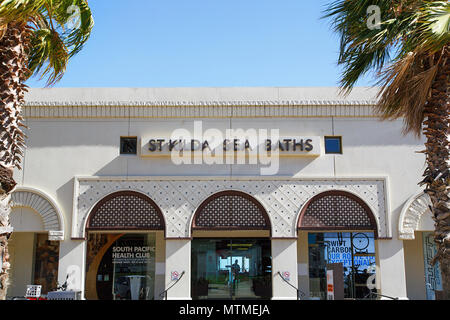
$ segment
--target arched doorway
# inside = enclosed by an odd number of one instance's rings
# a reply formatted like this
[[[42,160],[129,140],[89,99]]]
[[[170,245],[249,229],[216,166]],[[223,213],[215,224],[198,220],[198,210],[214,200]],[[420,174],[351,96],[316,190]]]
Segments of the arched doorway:
[[[37,285],[41,285],[41,293],[45,294],[56,289],[58,282],[58,272],[60,241],[64,240],[64,218],[57,204],[50,196],[39,190],[27,187],[19,187],[12,193],[11,200],[12,211],[10,217],[10,222],[14,230],[8,244],[11,265],[10,274],[10,285],[7,292],[8,297],[21,296],[25,294],[27,286],[31,284]]]
[[[328,191],[319,194],[309,200],[301,210],[298,222],[298,231],[306,233],[308,253],[308,266],[309,288],[310,297],[320,299],[327,299],[331,291],[335,299],[377,299],[375,287],[376,263],[375,241],[378,237],[377,223],[372,211],[366,203],[357,196],[351,193],[342,191]],[[331,286],[328,281],[331,271],[334,282]]]
[[[85,295],[88,300],[152,300],[156,298],[158,293],[155,289],[156,274],[155,269],[157,244],[156,243],[157,233],[164,233],[165,227],[164,219],[160,209],[153,200],[138,192],[128,191],[124,191],[111,194],[102,199],[95,205],[90,214],[86,226],[87,241],[86,278]]]
[[[258,201],[249,195],[239,191],[224,191],[211,196],[202,203],[196,211],[192,221],[192,263],[191,286],[193,299],[267,299],[272,296],[271,249],[270,237],[271,227],[269,218],[265,209]]]

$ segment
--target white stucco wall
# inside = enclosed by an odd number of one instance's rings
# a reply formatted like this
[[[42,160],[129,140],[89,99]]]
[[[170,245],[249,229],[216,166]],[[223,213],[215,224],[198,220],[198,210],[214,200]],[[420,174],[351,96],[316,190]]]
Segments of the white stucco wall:
[[[11,236],[9,243],[9,248],[11,268],[10,275],[9,284],[7,295],[12,297],[16,296],[21,297],[25,296],[27,285],[33,284],[34,264],[35,240],[36,234],[29,232],[16,232]]]
[[[405,261],[402,241],[397,242],[398,217],[405,202],[421,190],[417,185],[424,169],[424,155],[415,153],[422,149],[423,140],[410,135],[402,135],[402,120],[383,122],[372,116],[357,116],[360,109],[366,112],[367,106],[354,106],[351,117],[337,114],[339,102],[328,109],[330,116],[280,117],[273,118],[255,117],[231,117],[187,118],[179,115],[163,118],[130,118],[126,116],[111,118],[106,114],[100,118],[63,117],[74,112],[69,105],[76,105],[81,115],[85,110],[83,105],[120,102],[126,105],[126,101],[135,102],[190,102],[239,101],[247,103],[251,101],[297,101],[316,100],[316,104],[304,108],[305,114],[314,114],[314,110],[327,107],[326,101],[372,101],[375,91],[361,88],[345,99],[336,95],[337,88],[230,88],[126,89],[91,88],[87,89],[33,89],[27,96],[29,115],[37,107],[54,104],[47,112],[53,116],[31,117],[26,118],[28,140],[22,171],[16,171],[16,178],[20,186],[33,187],[47,194],[55,200],[64,217],[66,239],[61,247],[60,282],[63,282],[68,267],[83,268],[83,262],[77,258],[85,248],[80,242],[70,240],[74,197],[74,176],[118,176],[122,177],[145,176],[206,176],[224,177],[259,176],[261,167],[257,165],[173,165],[168,158],[160,157],[120,156],[119,151],[119,136],[168,136],[176,128],[192,128],[195,120],[203,120],[203,128],[217,128],[223,130],[230,128],[279,129],[282,136],[314,136],[337,135],[343,137],[343,155],[325,155],[315,158],[285,157],[280,159],[280,169],[276,177],[333,179],[355,177],[386,177],[386,194],[389,225],[393,240],[378,240],[385,275],[398,267],[389,261]],[[394,284],[383,287],[381,292],[404,297],[407,293]],[[174,260],[187,258],[187,251],[178,256],[173,254],[175,244],[167,244],[166,257]],[[397,270],[391,277],[405,288],[405,273]],[[81,278],[74,283],[74,287],[83,288],[83,271],[79,270]],[[167,259],[164,265],[159,265],[160,269],[170,270]],[[55,109],[61,109],[61,118],[55,118]],[[173,293],[177,297],[183,297],[186,292]]]

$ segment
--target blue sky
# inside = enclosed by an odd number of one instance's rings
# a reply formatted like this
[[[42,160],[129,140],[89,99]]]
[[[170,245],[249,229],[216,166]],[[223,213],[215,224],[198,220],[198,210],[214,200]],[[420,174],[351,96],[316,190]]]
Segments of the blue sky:
[[[321,19],[325,6],[330,0],[141,0],[89,0],[95,19],[95,25],[92,36],[82,52],[73,58],[64,77],[55,87],[199,87],[276,86],[338,86],[340,71],[337,64],[339,37],[332,32],[329,21]],[[33,78],[27,82],[32,87],[44,87],[46,82]],[[364,86],[372,83],[368,77],[356,85]]]

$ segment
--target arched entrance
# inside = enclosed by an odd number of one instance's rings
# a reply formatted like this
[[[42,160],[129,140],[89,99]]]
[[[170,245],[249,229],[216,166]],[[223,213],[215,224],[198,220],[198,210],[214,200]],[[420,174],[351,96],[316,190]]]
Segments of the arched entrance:
[[[139,192],[123,191],[111,194],[102,199],[95,205],[90,214],[86,226],[87,241],[86,278],[85,295],[87,299],[112,300],[150,300],[155,299],[160,290],[155,290],[155,283],[156,277],[155,270],[157,243],[157,232],[164,234],[165,226],[164,219],[161,211],[154,201]]]
[[[211,196],[202,203],[196,211],[192,221],[192,263],[191,286],[193,299],[266,299],[272,296],[271,250],[270,235],[271,230],[269,218],[265,209],[257,200],[245,193],[236,191],[224,191]]]
[[[376,263],[375,241],[378,237],[376,220],[369,206],[357,196],[351,193],[342,191],[328,191],[315,196],[306,203],[301,210],[298,222],[298,231],[307,233],[309,292],[311,298],[327,299],[331,293],[336,300],[347,299],[377,299],[375,287]],[[327,280],[331,271],[333,275],[334,283],[330,284]]]
[[[56,202],[47,194],[39,190],[28,187],[19,187],[12,193],[11,200],[12,211],[10,217],[10,223],[14,229],[8,245],[11,266],[10,273],[10,285],[8,289],[8,297],[21,296],[25,294],[27,286],[31,284],[41,285],[41,293],[45,294],[56,289],[58,280],[58,272],[60,241],[64,240],[64,218]]]

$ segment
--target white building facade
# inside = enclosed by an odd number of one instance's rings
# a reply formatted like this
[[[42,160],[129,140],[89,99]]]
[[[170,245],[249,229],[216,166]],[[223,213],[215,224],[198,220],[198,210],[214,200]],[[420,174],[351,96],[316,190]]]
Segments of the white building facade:
[[[376,90],[358,87],[348,98],[339,97],[336,88],[91,88],[87,89],[34,89],[28,94],[25,115],[28,139],[22,170],[15,173],[18,186],[14,192],[11,220],[14,230],[10,243],[11,268],[9,296],[23,296],[27,284],[41,284],[45,293],[67,280],[69,290],[80,290],[84,299],[328,299],[330,295],[337,299],[433,299],[440,288],[439,268],[427,265],[435,249],[430,236],[433,226],[427,197],[417,185],[425,167],[425,156],[416,152],[423,149],[424,140],[402,133],[402,120],[381,122],[372,111]],[[335,281],[326,280],[331,270]]]

